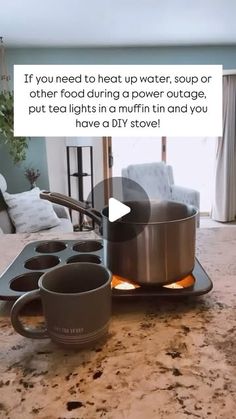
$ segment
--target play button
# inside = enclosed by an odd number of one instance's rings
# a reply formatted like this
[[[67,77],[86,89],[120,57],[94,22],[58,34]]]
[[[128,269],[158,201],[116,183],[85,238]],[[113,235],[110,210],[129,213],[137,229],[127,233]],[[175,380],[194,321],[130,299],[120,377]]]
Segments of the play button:
[[[130,213],[131,209],[130,207],[124,204],[118,200],[114,198],[110,198],[109,201],[108,213],[108,217],[110,222],[114,222],[121,218],[122,217]]]
[[[95,231],[101,234],[104,239],[115,244],[116,243],[123,242],[131,240],[140,234],[149,222],[151,211],[149,198],[145,190],[137,182],[125,177],[112,177],[102,181],[95,185],[93,189],[87,197],[87,202],[92,204],[92,211],[100,220],[100,222],[95,221]]]

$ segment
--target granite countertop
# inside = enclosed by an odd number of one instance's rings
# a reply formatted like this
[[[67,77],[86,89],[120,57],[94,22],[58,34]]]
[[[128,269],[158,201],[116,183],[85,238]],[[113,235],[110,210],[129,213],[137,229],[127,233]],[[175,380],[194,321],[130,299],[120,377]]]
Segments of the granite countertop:
[[[236,239],[236,227],[204,229],[198,231],[197,246],[197,256],[214,283],[214,290],[204,296],[193,299],[173,300],[162,300],[155,298],[130,301],[125,300],[113,301],[113,312],[108,339],[103,346],[97,345],[90,350],[76,351],[66,351],[57,347],[48,340],[33,341],[16,334],[11,325],[9,317],[11,302],[0,302],[0,418],[19,419],[37,418],[44,419],[94,419],[98,418],[121,419],[174,419],[197,418],[207,419],[236,418]],[[11,261],[28,242],[48,237],[57,238],[62,237],[42,235],[0,235],[0,273],[4,270]],[[62,236],[68,238],[84,238],[93,236],[81,233]],[[37,315],[30,313],[28,321],[37,319]]]

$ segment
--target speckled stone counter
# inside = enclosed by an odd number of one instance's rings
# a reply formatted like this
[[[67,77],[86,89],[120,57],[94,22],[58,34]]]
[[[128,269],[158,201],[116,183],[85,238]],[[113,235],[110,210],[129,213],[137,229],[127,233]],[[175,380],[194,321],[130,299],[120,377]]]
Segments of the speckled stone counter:
[[[182,419],[189,418],[236,419],[236,227],[227,228],[208,229],[198,230],[197,251],[199,259],[214,283],[214,290],[204,296],[186,300],[160,300],[153,298],[139,301],[121,300],[113,302],[113,311],[109,337],[103,346],[98,345],[90,350],[77,351],[65,351],[54,346],[49,340],[36,341],[24,338],[13,331],[9,318],[10,302],[0,302],[0,418],[21,419],[35,418],[46,419],[94,419],[98,418],[121,419]],[[24,235],[0,236],[0,272],[4,270],[9,263],[29,241],[47,238],[43,235]],[[29,313],[29,319],[35,321],[37,315]],[[71,234],[65,238],[84,237]]]

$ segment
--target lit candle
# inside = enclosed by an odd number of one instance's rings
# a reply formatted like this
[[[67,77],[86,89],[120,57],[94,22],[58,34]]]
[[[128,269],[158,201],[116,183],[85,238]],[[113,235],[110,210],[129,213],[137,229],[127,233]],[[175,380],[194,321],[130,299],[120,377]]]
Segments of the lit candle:
[[[164,285],[163,287],[171,289],[181,289],[185,288],[181,285],[177,283],[171,283],[173,284]]]
[[[124,290],[131,290],[136,288],[135,285],[131,284],[127,282],[123,282],[119,284],[118,284],[114,287],[115,289]]]

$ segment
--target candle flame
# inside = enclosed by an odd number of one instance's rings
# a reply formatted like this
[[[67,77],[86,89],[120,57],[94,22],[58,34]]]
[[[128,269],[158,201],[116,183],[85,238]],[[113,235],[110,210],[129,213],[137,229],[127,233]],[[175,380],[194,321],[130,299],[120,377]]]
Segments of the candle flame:
[[[114,288],[120,290],[125,290],[127,291],[132,290],[138,288],[140,288],[141,287],[137,284],[125,279],[125,278],[115,275],[113,275],[112,282],[112,288]]]
[[[121,277],[117,275],[113,275],[112,282],[112,288],[119,290],[124,290],[126,291],[133,290],[141,287],[139,285],[133,281],[131,281],[128,279]],[[189,275],[178,281],[174,282],[170,284],[162,285],[162,287],[170,289],[182,289],[187,288],[193,286],[195,280],[193,276],[194,275]]]

